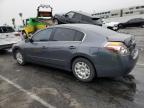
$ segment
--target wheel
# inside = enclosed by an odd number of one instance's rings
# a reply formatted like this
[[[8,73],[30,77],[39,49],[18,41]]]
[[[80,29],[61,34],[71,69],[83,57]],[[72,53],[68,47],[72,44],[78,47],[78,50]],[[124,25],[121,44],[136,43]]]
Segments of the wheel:
[[[16,50],[15,53],[15,57],[17,61],[18,64],[21,65],[25,65],[25,62],[24,57],[20,50]]]
[[[144,24],[143,25],[142,23],[141,28],[144,28]]]
[[[59,23],[60,22],[56,19],[54,19],[54,25],[58,25]]]
[[[84,58],[77,58],[77,60],[76,58],[72,64],[72,69],[73,73],[77,79],[83,82],[89,82],[93,80],[95,78],[96,74],[95,70],[91,62],[88,60]]]

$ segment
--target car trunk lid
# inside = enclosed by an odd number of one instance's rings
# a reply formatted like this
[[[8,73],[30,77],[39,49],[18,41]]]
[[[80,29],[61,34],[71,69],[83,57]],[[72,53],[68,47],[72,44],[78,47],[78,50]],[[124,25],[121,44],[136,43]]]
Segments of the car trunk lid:
[[[134,49],[135,49],[136,44],[135,39],[133,35],[123,34],[118,33],[115,37],[115,35],[107,36],[107,40],[113,42],[121,42],[128,48],[130,52]]]

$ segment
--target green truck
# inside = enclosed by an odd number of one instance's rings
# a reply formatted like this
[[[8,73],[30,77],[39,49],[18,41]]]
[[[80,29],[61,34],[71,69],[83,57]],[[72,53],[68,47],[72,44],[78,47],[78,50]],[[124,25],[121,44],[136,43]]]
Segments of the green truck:
[[[48,5],[40,5],[37,10],[37,17],[35,18],[29,18],[23,21],[24,22],[24,26],[22,32],[22,33],[26,39],[27,38],[31,35],[29,34],[32,34],[38,30],[43,29],[49,26],[53,25],[53,20],[52,11],[52,7],[51,7]],[[50,10],[47,11],[41,11],[40,8],[46,8]]]

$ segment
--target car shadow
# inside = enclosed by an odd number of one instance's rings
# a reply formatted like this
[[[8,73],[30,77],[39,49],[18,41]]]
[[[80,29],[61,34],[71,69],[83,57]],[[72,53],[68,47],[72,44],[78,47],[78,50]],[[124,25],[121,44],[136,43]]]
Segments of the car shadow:
[[[135,77],[132,75],[128,75],[123,77],[113,78],[95,78],[94,81],[87,83],[81,82],[76,79],[72,73],[73,72],[69,72],[62,70],[49,67],[37,65],[35,64],[29,64],[26,66],[31,67],[32,67],[36,69],[41,70],[35,74],[47,77],[47,81],[49,78],[49,77],[53,79],[57,84],[63,84],[63,86],[67,88],[67,87],[72,90],[76,89],[79,86],[83,89],[87,90],[85,89],[91,90],[97,93],[104,95],[104,94],[108,94],[113,97],[121,98],[125,99],[129,101],[133,101],[136,91],[136,84]],[[77,87],[72,87],[75,86]]]

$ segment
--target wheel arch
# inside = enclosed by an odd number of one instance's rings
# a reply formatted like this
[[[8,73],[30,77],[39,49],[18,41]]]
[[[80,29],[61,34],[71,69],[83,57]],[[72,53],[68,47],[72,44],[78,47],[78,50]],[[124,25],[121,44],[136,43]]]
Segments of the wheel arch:
[[[16,59],[15,54],[17,50],[21,50],[22,49],[18,47],[14,47],[12,51],[14,59]]]
[[[78,55],[73,56],[70,62],[70,68],[72,71],[72,65],[75,59],[76,60],[78,58],[82,58],[87,59],[93,66],[97,77],[97,71],[93,61],[92,62],[92,58],[87,55],[83,54],[85,55],[78,54]]]

